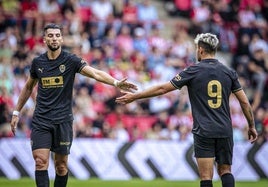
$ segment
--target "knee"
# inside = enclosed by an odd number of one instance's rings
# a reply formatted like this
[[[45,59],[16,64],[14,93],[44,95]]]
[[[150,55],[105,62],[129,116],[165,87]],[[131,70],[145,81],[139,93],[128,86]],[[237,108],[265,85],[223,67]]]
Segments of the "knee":
[[[65,161],[55,161],[55,168],[56,172],[59,176],[63,176],[67,174],[68,173],[67,162]]]
[[[231,173],[231,166],[229,165],[220,165],[222,166],[218,166],[218,173],[220,177],[226,174]]]
[[[46,170],[48,167],[48,159],[45,155],[39,154],[35,155],[34,156],[36,170]]]

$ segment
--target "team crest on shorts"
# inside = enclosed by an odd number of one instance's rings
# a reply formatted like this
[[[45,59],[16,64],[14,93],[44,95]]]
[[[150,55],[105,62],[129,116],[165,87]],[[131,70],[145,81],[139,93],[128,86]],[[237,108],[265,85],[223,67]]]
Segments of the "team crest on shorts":
[[[62,74],[64,72],[66,68],[65,65],[61,65],[60,64],[59,69]]]

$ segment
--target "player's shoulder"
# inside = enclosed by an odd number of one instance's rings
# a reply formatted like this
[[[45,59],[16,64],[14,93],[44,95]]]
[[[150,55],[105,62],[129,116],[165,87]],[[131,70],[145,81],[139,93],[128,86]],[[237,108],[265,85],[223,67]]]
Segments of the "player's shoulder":
[[[64,50],[62,50],[61,55],[62,58],[71,58],[76,55],[74,55],[74,54],[68,51]]]
[[[238,78],[238,74],[237,74],[236,70],[229,66],[223,63],[219,62],[219,67],[215,70],[220,73],[217,74],[221,75],[222,73],[222,72],[226,75],[230,77],[232,79],[236,79]]]
[[[48,53],[41,53],[43,54],[39,54],[39,55],[34,57],[32,61],[34,63],[42,62],[43,61],[47,59],[47,58],[46,54]]]
[[[197,63],[189,65],[182,70],[188,72],[191,71],[189,72],[194,71],[201,69],[200,68],[200,63]]]
[[[232,73],[236,72],[235,71],[231,66],[227,66],[229,65],[223,63],[219,61],[219,66],[221,67],[217,69],[219,69],[228,71]]]
[[[72,61],[75,60],[79,61],[82,59],[75,54],[65,50],[62,51],[62,56],[65,58],[71,59]]]

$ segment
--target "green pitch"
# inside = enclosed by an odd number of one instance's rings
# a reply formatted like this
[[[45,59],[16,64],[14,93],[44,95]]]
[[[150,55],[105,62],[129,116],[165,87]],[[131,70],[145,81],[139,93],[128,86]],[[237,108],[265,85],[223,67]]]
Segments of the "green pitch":
[[[199,185],[199,181],[168,181],[159,179],[159,180],[146,181],[140,180],[116,181],[109,181],[96,179],[84,180],[77,180],[73,178],[70,178],[68,183],[68,187],[122,187],[198,187]],[[24,178],[19,180],[9,180],[5,178],[0,178],[0,187],[35,187],[35,183],[32,179],[28,178]],[[250,187],[254,186],[259,187],[267,187],[268,183],[268,179],[266,180],[262,180],[255,182],[236,182],[236,187]],[[220,181],[214,181],[214,187],[221,187],[221,185]],[[53,186],[53,181],[51,181],[51,185],[49,186]]]

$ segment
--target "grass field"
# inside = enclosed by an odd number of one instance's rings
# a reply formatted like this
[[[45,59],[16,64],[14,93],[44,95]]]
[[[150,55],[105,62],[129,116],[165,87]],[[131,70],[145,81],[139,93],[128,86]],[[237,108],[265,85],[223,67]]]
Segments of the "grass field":
[[[199,187],[199,181],[168,181],[159,179],[159,180],[146,181],[140,180],[116,181],[109,181],[96,179],[84,180],[78,180],[71,178],[70,178],[68,183],[68,187]],[[24,178],[19,180],[9,180],[5,178],[0,178],[0,187],[35,187],[35,183],[32,179],[28,178]],[[262,180],[255,182],[250,182],[242,181],[236,182],[236,187],[267,187],[268,185],[268,179],[266,180]],[[221,187],[221,183],[218,181],[214,181],[214,187]],[[50,186],[53,186],[52,180]]]

